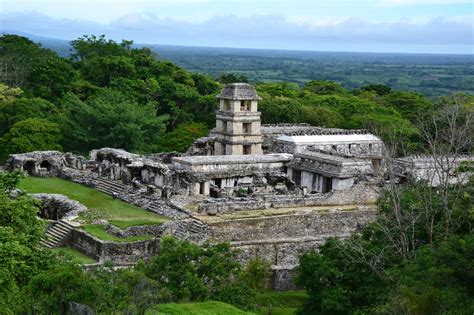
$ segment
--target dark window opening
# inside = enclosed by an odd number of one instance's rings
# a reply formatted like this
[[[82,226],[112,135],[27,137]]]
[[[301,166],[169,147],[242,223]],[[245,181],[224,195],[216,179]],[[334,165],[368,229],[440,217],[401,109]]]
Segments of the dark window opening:
[[[294,184],[301,185],[301,171],[299,170],[293,170],[292,175],[292,180],[296,183]]]
[[[243,154],[246,155],[250,155],[251,153],[251,145],[244,145],[243,148]]]
[[[332,179],[333,178],[324,176],[323,179],[322,188],[322,192],[325,193],[332,191]]]
[[[205,193],[205,182],[201,182],[203,183],[200,183],[200,189],[199,193],[202,195],[206,194]]]
[[[224,99],[224,104],[225,110],[229,111],[230,109],[231,111],[231,101],[226,99],[225,101]]]
[[[252,131],[252,123],[243,123],[243,132],[246,133],[251,133]]]
[[[247,100],[242,100],[240,103],[240,111],[250,111],[250,106],[251,102]]]
[[[33,175],[34,174],[35,164],[33,161],[27,161],[23,166],[23,170],[26,171],[29,175]]]
[[[46,169],[48,172],[51,171],[52,167],[52,165],[49,161],[45,160],[41,162],[40,167]]]
[[[223,188],[221,187],[222,185],[222,179],[218,178],[219,179],[214,179],[214,184],[219,188]]]

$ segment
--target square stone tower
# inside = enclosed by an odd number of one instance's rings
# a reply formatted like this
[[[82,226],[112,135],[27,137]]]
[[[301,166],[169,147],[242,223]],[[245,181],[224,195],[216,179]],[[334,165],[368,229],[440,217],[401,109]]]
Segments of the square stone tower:
[[[257,109],[258,101],[262,99],[257,95],[254,86],[244,83],[233,83],[225,86],[221,93],[217,96],[220,100],[220,107],[216,114],[216,138],[214,146],[215,155],[251,155],[262,154],[262,138],[260,129],[261,123],[260,118],[261,114]]]

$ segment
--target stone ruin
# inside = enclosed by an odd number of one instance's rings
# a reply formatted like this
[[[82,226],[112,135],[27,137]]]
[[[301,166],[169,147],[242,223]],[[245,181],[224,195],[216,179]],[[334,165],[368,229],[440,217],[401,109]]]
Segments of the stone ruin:
[[[318,248],[329,237],[344,238],[374,218],[377,196],[377,178],[383,170],[383,141],[365,130],[348,130],[316,127],[305,124],[260,125],[259,98],[252,86],[245,84],[229,84],[220,95],[220,106],[216,116],[216,127],[206,137],[196,140],[186,153],[158,153],[150,155],[140,155],[113,148],[104,148],[91,151],[89,160],[69,153],[50,151],[11,155],[6,166],[7,170],[22,169],[32,176],[57,176],[90,186],[130,203],[174,219],[163,228],[146,232],[156,235],[157,239],[131,243],[113,244],[99,240],[74,228],[70,242],[72,246],[101,261],[110,259],[119,264],[130,264],[138,259],[159,253],[159,236],[168,235],[202,244],[207,241],[213,243],[225,241],[240,250],[240,260],[244,264],[257,255],[272,262],[273,275],[272,286],[279,291],[294,288],[291,277],[299,256],[305,251]],[[400,159],[400,177],[411,175],[424,164],[415,159]],[[115,235],[136,235],[143,232],[140,228],[123,231],[110,225],[106,228]]]

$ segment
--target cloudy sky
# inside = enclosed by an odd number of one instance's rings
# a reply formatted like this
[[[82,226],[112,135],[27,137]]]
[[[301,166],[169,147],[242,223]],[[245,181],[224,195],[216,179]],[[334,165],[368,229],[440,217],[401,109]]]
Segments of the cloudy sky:
[[[344,51],[440,53],[474,53],[474,2],[469,0],[253,0],[37,0],[0,0],[0,26],[2,30],[18,31],[44,36],[70,40],[85,34],[103,34],[112,39],[132,39],[137,43],[228,47]]]

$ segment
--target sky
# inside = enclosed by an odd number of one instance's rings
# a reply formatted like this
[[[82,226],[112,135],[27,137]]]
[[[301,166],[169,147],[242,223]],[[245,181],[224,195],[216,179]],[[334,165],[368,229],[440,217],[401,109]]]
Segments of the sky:
[[[55,38],[71,40],[86,34],[105,35],[113,40],[130,39],[139,44],[153,44],[298,50],[422,53],[439,53],[474,54],[474,1],[470,0],[258,0],[40,0],[0,0],[0,30],[5,31],[14,31]]]

